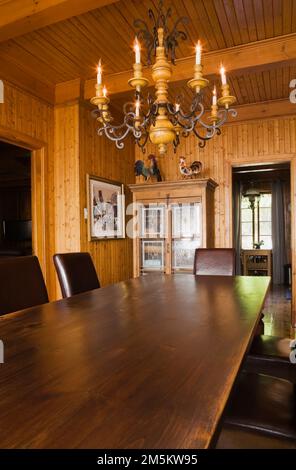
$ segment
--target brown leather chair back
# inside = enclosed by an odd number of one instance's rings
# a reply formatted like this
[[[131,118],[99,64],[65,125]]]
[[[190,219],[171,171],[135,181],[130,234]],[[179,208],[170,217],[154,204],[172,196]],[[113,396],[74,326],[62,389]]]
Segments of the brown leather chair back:
[[[43,304],[48,302],[48,296],[42,273],[37,256],[26,256],[22,257],[0,258],[0,315],[10,313],[37,305]]]
[[[64,254],[54,254],[54,263],[58,277],[62,293],[63,298],[71,297],[71,296],[91,290],[99,288],[100,286],[96,271],[89,253],[68,253]]]
[[[195,254],[193,274],[198,275],[214,275],[233,276],[235,273],[235,249],[222,249],[218,248],[216,249],[196,249]]]

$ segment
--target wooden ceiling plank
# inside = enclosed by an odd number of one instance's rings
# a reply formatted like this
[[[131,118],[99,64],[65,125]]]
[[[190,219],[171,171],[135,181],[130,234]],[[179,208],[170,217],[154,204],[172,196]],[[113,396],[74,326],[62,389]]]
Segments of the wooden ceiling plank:
[[[246,18],[249,37],[251,42],[257,41],[258,39],[256,25],[255,14],[254,16],[253,0],[244,0],[244,9]]]
[[[90,17],[85,20],[81,16],[78,20],[84,27],[87,35],[87,31],[95,38],[101,38],[97,43],[97,51],[96,66],[99,59],[101,58],[106,68],[106,70],[111,71],[120,64],[121,69],[125,70],[126,68],[124,65],[125,57],[124,53],[125,49],[120,46],[122,54],[118,54],[118,44],[114,44],[112,41],[112,47],[109,46],[107,50],[106,44],[108,44],[109,39],[105,35],[101,35],[100,24],[94,15],[90,15]]]
[[[241,38],[243,43],[251,42],[248,29],[246,17],[244,7],[243,0],[234,0],[234,6],[238,23],[240,31]]]
[[[0,5],[0,42],[22,35],[60,21],[82,14],[87,11],[94,9],[103,7],[109,4],[114,3],[119,0],[84,0],[83,2],[80,0],[39,0],[38,2],[33,0],[10,0]]]
[[[274,34],[273,19],[273,4],[272,0],[264,0],[263,3],[264,18],[265,24],[265,37],[267,38],[271,38],[275,36]]]
[[[289,35],[239,46],[222,50],[208,52],[203,55],[203,60],[204,70],[207,75],[218,75],[220,62],[223,62],[227,71],[242,70],[251,68],[267,66],[271,64],[284,62],[295,61],[296,53],[296,34]],[[105,78],[107,87],[111,94],[115,94],[129,90],[128,80],[132,75],[132,71],[130,70],[125,72],[108,75]],[[194,57],[192,56],[183,59],[177,60],[177,66],[174,68],[173,81],[177,81],[190,79],[193,73]],[[86,81],[85,96],[87,100],[94,95],[95,79]],[[146,69],[144,73],[151,82],[151,71]]]
[[[292,32],[292,28],[293,8],[293,0],[285,0],[283,3],[283,34],[289,34]]]
[[[271,100],[272,98],[271,86],[270,79],[270,75],[268,70],[262,73],[263,75],[263,79],[265,91],[266,100]]]
[[[257,82],[257,84],[259,95],[260,96],[258,100],[259,101],[266,101],[269,99],[266,93],[263,77],[263,73],[262,72],[255,74],[255,78]]]
[[[265,31],[264,13],[263,8],[262,0],[253,0],[253,5],[255,17],[256,27],[258,40],[262,40],[266,38]]]
[[[201,41],[203,46],[204,50],[209,51],[213,48],[210,41],[209,32],[206,28],[206,27],[201,21],[198,15],[194,6],[194,0],[183,0],[183,2],[186,14],[190,19],[191,20],[191,24],[195,27],[197,36]]]
[[[242,40],[238,23],[234,6],[232,0],[224,0],[224,6],[228,21],[231,26],[232,30],[232,32],[235,44],[236,45],[242,44]]]
[[[255,102],[264,101],[264,99],[261,99],[261,98],[258,86],[257,77],[255,74],[250,74],[249,77],[252,89],[253,97],[254,95],[254,100],[249,100],[251,103],[252,101]]]
[[[214,30],[213,29],[205,8],[204,7],[203,0],[199,2],[194,2],[194,7],[196,11],[196,13],[199,18],[201,23],[205,25],[205,27],[208,32],[207,34],[208,36],[211,49],[218,49],[219,45],[214,34]]]
[[[225,38],[224,32],[221,27],[213,2],[213,0],[207,0],[205,1],[204,2],[204,7],[210,20],[217,43],[219,46],[219,48],[224,48],[228,47],[227,42]]]
[[[281,1],[283,0],[273,0],[273,11],[274,31],[274,35],[277,36],[283,34],[283,5],[286,1],[287,0]]]
[[[40,80],[49,84],[51,84],[56,74],[56,70],[50,67],[50,64],[39,59],[33,54],[25,48],[20,46],[16,43],[12,44],[8,43],[3,44],[3,46],[0,50],[0,56],[5,58],[10,61],[12,66],[16,65],[20,68],[25,72],[33,76],[36,80]],[[63,81],[64,77],[60,73],[59,78]]]
[[[226,47],[233,47],[235,44],[232,33],[232,30],[229,24],[226,14],[224,6],[223,0],[214,0],[214,7],[220,23],[222,29],[226,44]]]

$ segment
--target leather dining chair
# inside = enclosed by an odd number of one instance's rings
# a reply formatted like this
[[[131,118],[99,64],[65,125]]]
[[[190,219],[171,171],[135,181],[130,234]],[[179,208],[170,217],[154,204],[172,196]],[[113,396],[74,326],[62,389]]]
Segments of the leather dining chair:
[[[233,276],[235,273],[235,249],[213,248],[214,249],[203,248],[199,248],[195,250],[193,274],[198,275],[212,275]]]
[[[100,288],[100,283],[91,257],[89,253],[66,253],[64,254],[55,254],[53,258],[62,293],[63,298],[67,298],[80,293]]]
[[[48,296],[46,287],[38,259],[35,255],[34,256],[0,258],[0,315],[6,314],[38,305],[40,305],[48,302]]]
[[[280,379],[263,374],[257,374],[245,372],[241,373],[231,397],[227,406],[221,431],[216,448],[296,448],[296,393],[295,389],[296,375],[296,368],[294,364],[294,376],[292,381]]]

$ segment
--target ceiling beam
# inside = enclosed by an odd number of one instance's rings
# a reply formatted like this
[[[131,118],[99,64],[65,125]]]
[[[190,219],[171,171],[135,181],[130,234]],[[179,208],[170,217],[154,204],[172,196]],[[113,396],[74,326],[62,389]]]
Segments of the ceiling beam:
[[[296,33],[292,34],[255,42],[243,45],[225,49],[208,52],[203,54],[203,60],[204,72],[206,76],[214,75],[219,73],[219,69],[221,62],[225,67],[227,72],[249,69],[271,65],[271,64],[292,62],[296,61]],[[131,90],[127,82],[132,76],[132,70],[122,72],[105,76],[105,83],[110,94],[117,94]],[[176,60],[172,81],[189,80],[193,76],[194,56]],[[95,94],[95,79],[85,81],[85,99],[89,99]],[[153,84],[150,70],[144,68],[144,74]]]
[[[282,99],[278,100],[274,100],[270,101],[253,103],[239,106],[234,106],[238,114],[236,118],[229,117],[227,124],[234,124],[251,120],[258,120],[275,118],[280,117],[296,115],[296,104],[291,103],[288,99]]]
[[[0,42],[31,32],[35,30],[84,13],[91,10],[99,8],[116,2],[120,0],[37,0],[9,0],[5,2],[1,2],[0,9]]]
[[[4,58],[0,56],[1,70],[1,79],[10,83],[16,86],[22,90],[30,94],[47,102],[47,103],[54,104],[55,100],[55,90],[54,86],[37,79],[29,74],[24,72],[17,64],[13,64],[13,65]]]

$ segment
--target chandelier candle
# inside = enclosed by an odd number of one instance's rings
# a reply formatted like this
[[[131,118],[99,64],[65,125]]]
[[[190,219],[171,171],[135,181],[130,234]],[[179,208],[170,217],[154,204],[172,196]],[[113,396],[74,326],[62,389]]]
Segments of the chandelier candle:
[[[221,78],[222,86],[226,85],[227,83],[226,78],[225,69],[222,65],[220,69]]]
[[[97,72],[97,84],[100,85],[102,84],[102,73],[101,60],[100,60],[98,65]]]
[[[134,46],[135,56],[135,62],[136,64],[140,64],[141,63],[141,59],[140,46],[138,39],[136,37]]]
[[[137,30],[136,37],[134,44],[135,62],[133,66],[133,75],[127,83],[134,89],[135,101],[124,104],[124,118],[122,124],[114,125],[108,108],[109,100],[106,93],[102,87],[102,79],[101,60],[99,64],[96,89],[96,95],[90,102],[98,108],[93,111],[99,123],[98,134],[103,135],[115,143],[118,149],[122,149],[126,138],[130,135],[134,138],[135,143],[145,152],[148,140],[156,145],[160,155],[165,155],[170,145],[176,150],[181,140],[193,134],[198,140],[199,147],[204,147],[207,141],[221,133],[220,127],[226,122],[229,115],[236,116],[236,111],[228,107],[237,100],[231,94],[227,83],[224,67],[220,68],[222,96],[218,99],[216,89],[214,88],[210,113],[205,108],[203,103],[205,90],[210,82],[203,76],[202,53],[201,41],[199,39],[195,47],[195,60],[192,64],[192,79],[188,81],[187,86],[192,90],[192,98],[188,108],[184,109],[183,99],[177,96],[170,100],[169,91],[169,85],[172,78],[173,68],[176,64],[176,50],[181,40],[187,40],[187,33],[181,28],[189,23],[189,18],[183,17],[176,20],[172,18],[172,8],[164,11],[164,1],[160,0],[157,12],[149,10],[149,18],[153,23],[151,29],[143,19],[135,20],[134,25]],[[154,96],[150,92],[146,98],[142,92],[150,82],[143,76],[141,51],[142,47],[141,42],[145,43],[147,54],[147,66],[152,68],[152,77],[154,84]]]
[[[196,65],[201,65],[201,44],[199,40],[196,46]]]

